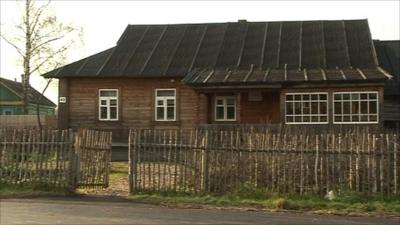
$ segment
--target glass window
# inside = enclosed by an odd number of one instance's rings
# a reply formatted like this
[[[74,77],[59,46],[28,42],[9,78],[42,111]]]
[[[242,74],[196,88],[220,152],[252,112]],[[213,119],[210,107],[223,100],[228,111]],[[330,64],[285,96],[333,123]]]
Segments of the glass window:
[[[333,122],[337,124],[350,123],[378,123],[378,92],[334,92],[334,104],[333,102],[334,110],[334,118]]]
[[[174,89],[157,89],[156,92],[156,104],[155,117],[156,121],[175,121],[176,119],[176,90]]]
[[[325,124],[328,123],[328,93],[287,93],[285,101],[286,109],[286,114],[285,116],[287,124],[315,123]]]
[[[215,102],[215,120],[218,121],[232,121],[236,120],[236,100],[234,96],[217,96]]]
[[[100,89],[99,92],[99,120],[110,121],[114,120],[118,120],[118,90],[116,89]]]

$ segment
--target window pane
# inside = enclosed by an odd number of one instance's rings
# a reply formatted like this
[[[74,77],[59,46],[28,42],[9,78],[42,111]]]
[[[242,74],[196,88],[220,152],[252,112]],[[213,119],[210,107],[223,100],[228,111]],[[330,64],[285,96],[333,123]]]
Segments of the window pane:
[[[318,114],[318,102],[312,102],[311,105],[311,113],[314,114]]]
[[[318,94],[312,94],[311,96],[311,100],[316,101],[314,100],[318,100]]]
[[[353,122],[359,122],[359,116],[358,115],[354,115],[351,117],[352,121]]]
[[[359,100],[359,94],[358,93],[354,93],[352,94],[351,95],[351,99],[354,100]]]
[[[350,122],[350,116],[346,116],[348,115],[344,116],[343,117],[343,122]]]
[[[320,94],[320,100],[327,100],[327,95],[325,94]]]
[[[107,106],[107,101],[105,100],[101,100],[101,106]]]
[[[367,114],[368,112],[368,102],[364,101],[362,101],[360,102],[361,106],[361,110],[360,108],[361,114]]]
[[[115,90],[100,90],[100,96],[103,97],[117,97],[117,91]]]
[[[157,107],[157,111],[156,115],[157,113],[156,117],[157,115],[157,120],[164,120],[164,108],[162,107]]]
[[[174,107],[167,107],[167,120],[174,120],[175,119],[174,116],[175,118],[174,113]]]
[[[294,95],[294,99],[298,101],[301,100],[301,95]]]
[[[320,118],[320,122],[327,122],[327,116],[321,116]]]
[[[371,99],[375,99],[373,100],[377,99],[377,94],[375,93],[370,93],[369,96],[370,101]]]
[[[327,114],[327,103],[325,102],[321,102],[320,105],[320,114]]]
[[[295,102],[295,114],[300,115],[301,113],[301,102]]]
[[[341,114],[341,109],[342,111],[341,106],[342,108],[342,103],[340,102],[335,102],[334,105],[334,114]]]
[[[366,115],[362,115],[360,121],[363,122],[368,122],[368,116]]]
[[[286,122],[293,122],[293,116],[286,116]]]
[[[115,107],[110,107],[110,119],[117,119],[117,108]]]
[[[223,100],[221,99],[217,99],[217,105],[223,105]]]
[[[342,116],[334,116],[334,121],[337,122],[342,122]]]
[[[164,105],[164,101],[162,100],[158,100],[157,102],[157,106],[163,106]]]
[[[110,102],[110,106],[116,106],[117,104],[117,100],[113,99],[111,99]]]
[[[103,119],[107,119],[107,107],[101,107],[100,110],[100,118]]]
[[[306,94],[303,95],[303,100],[309,100],[310,99],[310,95]]]
[[[371,101],[370,103],[369,101],[369,113],[373,114],[377,113],[377,103],[375,101]]]
[[[157,90],[157,96],[162,97],[171,96],[175,96],[175,91],[173,90]]]
[[[167,106],[175,106],[175,100],[173,99],[168,99],[167,102]]]
[[[222,107],[216,107],[216,119],[224,119],[224,108]]]
[[[364,93],[361,93],[360,95],[360,99],[364,100],[368,99],[368,94]]]
[[[310,120],[310,116],[304,116],[303,118],[303,122],[310,122],[311,118]]]
[[[344,100],[350,100],[350,94],[342,94],[343,101]]]
[[[352,101],[352,106],[351,111],[352,109],[352,114],[358,114],[359,112],[359,102],[357,101]]]
[[[303,105],[303,115],[311,114],[310,113],[311,110],[310,109],[310,103],[308,102],[304,102]]]
[[[295,116],[295,122],[301,122],[301,116]]]
[[[350,114],[350,102],[343,102],[343,114]]]
[[[370,123],[371,122],[377,122],[377,116],[376,115],[373,115],[369,116]]]
[[[235,104],[235,99],[233,98],[227,98],[226,102],[227,100],[227,105],[232,106],[236,105]]]
[[[235,107],[227,107],[227,119],[235,119]]]
[[[311,119],[312,122],[319,122],[318,117],[319,116],[312,116]]]
[[[293,115],[294,111],[293,107],[293,103],[292,102],[288,102],[287,104],[286,102],[286,110],[287,110],[286,114],[289,115]]]
[[[340,94],[334,94],[334,100],[341,100],[342,99],[342,95]]]
[[[290,100],[289,101],[293,100],[293,95],[286,95],[286,100]]]

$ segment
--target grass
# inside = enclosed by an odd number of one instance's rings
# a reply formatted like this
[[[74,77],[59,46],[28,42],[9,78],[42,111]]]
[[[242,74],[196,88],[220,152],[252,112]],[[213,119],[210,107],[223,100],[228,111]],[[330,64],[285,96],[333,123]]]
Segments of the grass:
[[[247,188],[242,189],[222,195],[199,194],[176,192],[141,192],[130,196],[130,198],[139,201],[157,204],[166,204],[178,206],[183,205],[203,205],[229,207],[249,207],[261,209],[276,210],[287,210],[310,211],[325,213],[344,214],[363,214],[367,213],[376,214],[390,214],[400,216],[400,196],[366,196],[356,193],[345,193],[338,195],[335,199],[331,201],[319,196],[313,195],[284,194],[270,193],[259,190]]]
[[[129,174],[128,173],[128,163],[124,162],[112,162],[111,165],[109,179],[110,184],[113,184],[117,182],[121,179],[123,178],[127,178]]]
[[[64,196],[72,193],[67,190],[68,189],[63,188],[46,185],[40,184],[16,184],[0,183],[0,198],[9,197],[18,197],[39,196]]]

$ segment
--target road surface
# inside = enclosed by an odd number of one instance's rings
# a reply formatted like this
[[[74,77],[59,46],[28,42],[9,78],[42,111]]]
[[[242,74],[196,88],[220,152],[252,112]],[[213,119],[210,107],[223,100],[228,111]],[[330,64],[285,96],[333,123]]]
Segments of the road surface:
[[[250,224],[283,225],[293,224],[306,225],[328,224],[333,225],[400,225],[400,219],[394,219],[362,217],[327,216],[321,215],[290,213],[243,211],[209,209],[177,209],[154,205],[142,204],[130,202],[119,199],[110,198],[76,197],[71,197],[67,198],[42,198],[20,199],[0,199],[0,224],[61,224],[65,225],[80,224],[129,224],[152,225],[156,224],[175,225],[187,224],[194,225],[209,225],[213,224],[218,225],[246,225]]]

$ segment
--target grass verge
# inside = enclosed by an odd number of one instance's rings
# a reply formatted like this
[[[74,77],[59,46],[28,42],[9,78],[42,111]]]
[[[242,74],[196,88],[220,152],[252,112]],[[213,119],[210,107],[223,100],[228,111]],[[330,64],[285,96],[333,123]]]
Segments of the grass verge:
[[[41,196],[65,196],[71,194],[67,189],[63,188],[46,185],[40,184],[17,184],[0,183],[0,198],[15,197]]]
[[[400,216],[400,196],[366,196],[356,193],[345,193],[338,195],[335,199],[331,201],[319,196],[313,195],[283,194],[268,193],[259,191],[251,192],[245,192],[240,190],[222,195],[198,194],[174,192],[143,192],[132,195],[129,198],[137,201],[158,204],[164,204],[176,206],[199,206],[204,205],[222,207],[249,207],[254,209],[267,210],[286,210],[309,211],[321,213],[338,214],[343,214],[347,215],[352,214],[356,215],[361,214],[385,214],[389,215]]]

